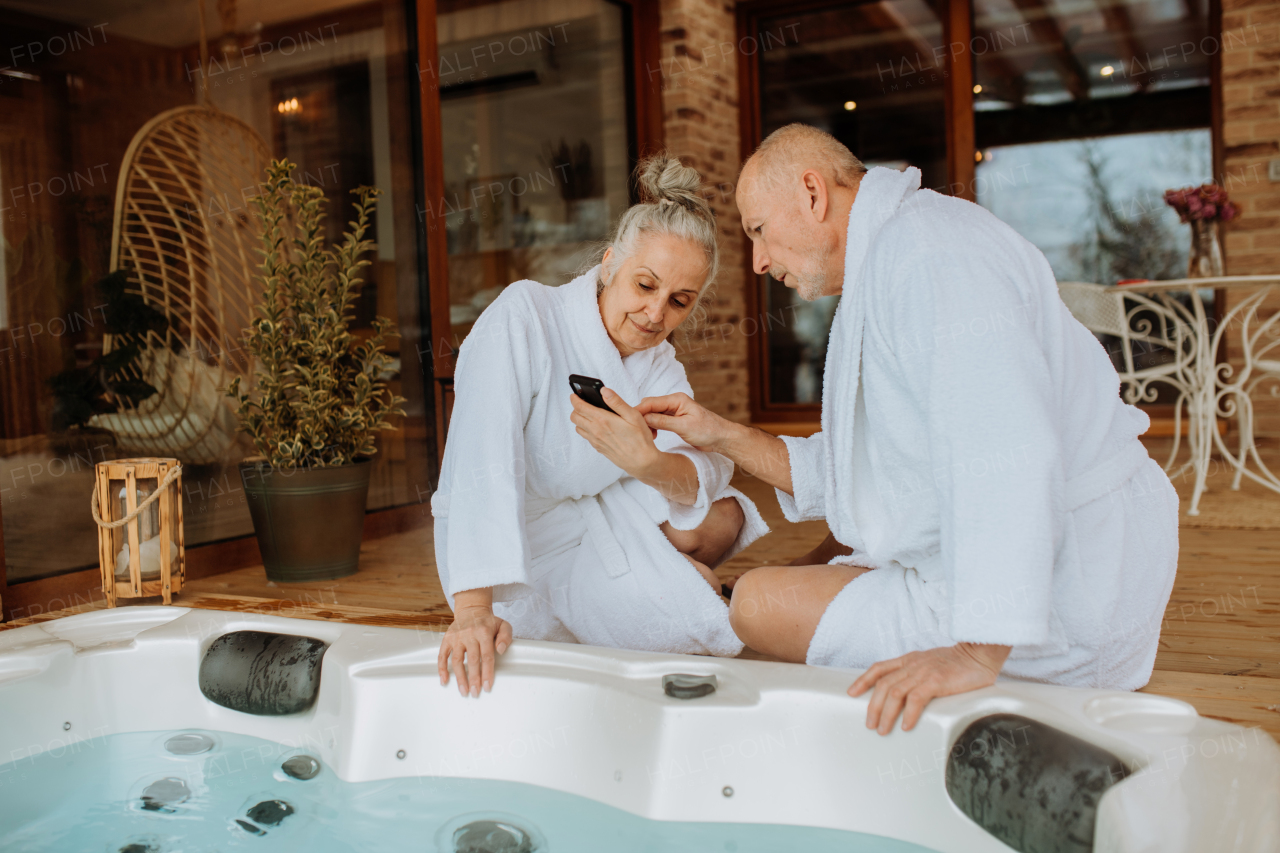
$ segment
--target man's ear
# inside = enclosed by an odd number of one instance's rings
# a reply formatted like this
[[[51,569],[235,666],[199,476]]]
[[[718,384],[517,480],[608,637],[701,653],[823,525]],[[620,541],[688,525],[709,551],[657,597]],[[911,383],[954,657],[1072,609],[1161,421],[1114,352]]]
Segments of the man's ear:
[[[816,222],[824,222],[829,211],[829,197],[826,182],[822,175],[815,170],[810,169],[803,172],[801,176],[802,182],[807,198],[810,212]]]

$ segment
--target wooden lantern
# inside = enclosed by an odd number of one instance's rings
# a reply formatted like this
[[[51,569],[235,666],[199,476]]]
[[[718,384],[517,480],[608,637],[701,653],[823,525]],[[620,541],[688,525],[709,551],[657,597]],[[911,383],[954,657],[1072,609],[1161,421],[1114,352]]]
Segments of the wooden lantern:
[[[115,607],[117,598],[136,598],[160,595],[166,605],[171,603],[173,594],[180,591],[185,577],[185,567],[181,491],[181,466],[175,458],[136,458],[101,462],[95,466],[96,483],[91,509],[99,531],[99,554],[103,589],[109,607]]]

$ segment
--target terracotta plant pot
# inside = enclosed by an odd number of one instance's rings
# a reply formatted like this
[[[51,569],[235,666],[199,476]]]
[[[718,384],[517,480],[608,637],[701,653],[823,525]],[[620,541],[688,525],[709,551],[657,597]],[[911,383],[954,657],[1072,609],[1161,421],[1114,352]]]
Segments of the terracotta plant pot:
[[[241,462],[240,473],[268,580],[288,583],[336,579],[357,572],[364,517],[372,463],[368,459],[344,466],[288,470],[272,468],[264,459]]]

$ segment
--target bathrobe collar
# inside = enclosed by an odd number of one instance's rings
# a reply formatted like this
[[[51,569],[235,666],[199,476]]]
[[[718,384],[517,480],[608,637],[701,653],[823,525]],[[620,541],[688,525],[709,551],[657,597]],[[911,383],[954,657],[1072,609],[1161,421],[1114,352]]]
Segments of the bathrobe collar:
[[[825,367],[821,419],[822,429],[828,440],[826,491],[829,524],[837,539],[846,544],[862,541],[854,519],[854,499],[846,468],[854,458],[853,447],[856,431],[866,426],[855,423],[856,402],[859,385],[865,306],[864,268],[872,246],[886,223],[919,188],[922,173],[913,166],[901,171],[876,166],[862,177],[849,217],[842,295],[832,324]]]
[[[634,353],[624,361],[604,326],[599,310],[597,290],[600,269],[599,265],[562,287],[566,292],[567,311],[575,337],[582,345],[587,362],[576,367],[576,372],[600,379],[606,386],[620,395],[630,406],[638,405],[640,398],[639,385],[647,375],[662,347],[669,347],[670,343],[665,341],[657,346]]]
[[[849,217],[844,270],[845,277],[844,296],[850,295],[849,286],[858,282],[866,257],[875,238],[886,221],[895,214],[908,196],[920,187],[921,174],[918,168],[910,167],[901,172],[883,167],[873,167],[862,177]]]

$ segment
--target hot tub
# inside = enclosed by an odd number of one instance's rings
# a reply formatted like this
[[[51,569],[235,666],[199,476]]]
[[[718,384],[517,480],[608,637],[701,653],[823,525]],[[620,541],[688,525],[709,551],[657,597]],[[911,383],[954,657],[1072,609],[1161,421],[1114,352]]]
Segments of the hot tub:
[[[775,663],[625,652],[520,640],[501,659],[493,692],[472,700],[439,685],[435,667],[439,633],[166,607],[127,607],[0,631],[0,849],[145,853],[228,850],[410,850],[479,853],[658,850],[942,851],[946,853],[1022,850],[1191,851],[1274,851],[1280,848],[1280,750],[1265,733],[1199,717],[1185,702],[1149,695],[1069,689],[1014,682],[934,702],[915,731],[881,737],[862,725],[867,701],[846,696],[852,672]],[[235,659],[245,639],[301,643],[315,652]],[[296,709],[272,703],[289,694],[302,697]]]

